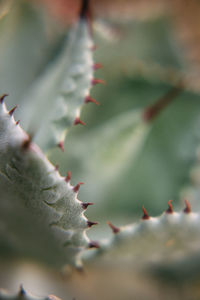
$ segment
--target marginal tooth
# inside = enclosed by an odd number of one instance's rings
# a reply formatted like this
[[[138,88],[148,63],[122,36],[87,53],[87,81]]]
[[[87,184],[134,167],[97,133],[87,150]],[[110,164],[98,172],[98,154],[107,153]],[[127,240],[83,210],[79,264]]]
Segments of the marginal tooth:
[[[102,68],[103,67],[102,64],[98,63],[95,63],[93,66],[93,70],[97,70]]]
[[[76,117],[74,121],[74,125],[79,125],[77,124],[86,125],[86,123],[85,123],[82,121],[81,121],[79,117]]]
[[[91,83],[92,85],[101,84],[105,84],[105,81],[101,79],[93,78],[95,79],[92,79]]]
[[[3,104],[5,97],[10,96],[7,94],[3,94],[0,98],[0,103]]]
[[[88,248],[100,248],[100,246],[98,242],[94,241],[90,241],[88,245]]]
[[[16,104],[16,106],[12,108],[9,112],[9,115],[12,116],[13,115],[15,110],[16,110],[17,106]]]
[[[147,212],[145,208],[144,209],[144,205],[143,204],[142,209],[144,214],[142,218],[142,220],[149,220],[150,218],[150,217]]]
[[[16,123],[17,126],[20,122],[20,121],[19,119]]]
[[[60,141],[57,146],[62,150],[63,153],[64,151],[64,142],[62,141]]]
[[[77,192],[79,191],[80,187],[80,185],[85,184],[82,182],[78,182],[76,186],[73,187],[74,192],[78,193]]]
[[[88,206],[93,205],[95,204],[91,202],[87,202],[89,203],[81,203],[82,207],[84,210],[87,209]]]
[[[68,170],[67,175],[65,178],[65,181],[68,182],[70,182],[71,178],[71,172],[69,171]]]
[[[87,221],[88,227],[92,227],[93,225],[97,225],[99,223],[97,222]]]
[[[185,204],[186,206],[184,210],[184,213],[188,214],[191,213],[191,206],[188,200],[185,200]]]
[[[119,228],[115,226],[110,222],[108,221],[107,223],[112,230],[114,234],[116,234],[120,232],[120,228]]]
[[[93,98],[89,96],[86,96],[85,101],[83,102],[87,103],[91,103],[90,102],[97,104],[95,105],[100,105],[100,103]]]
[[[167,214],[172,214],[173,212],[173,208],[172,203],[171,205],[172,200],[169,200],[168,203],[168,209],[166,211]]]

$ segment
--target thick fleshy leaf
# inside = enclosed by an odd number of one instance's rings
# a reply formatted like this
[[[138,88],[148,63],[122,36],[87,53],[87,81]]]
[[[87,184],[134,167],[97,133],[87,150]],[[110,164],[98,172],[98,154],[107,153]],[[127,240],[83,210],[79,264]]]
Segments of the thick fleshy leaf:
[[[68,36],[62,52],[55,61],[54,60],[41,77],[37,81],[25,99],[25,102],[22,106],[22,115],[21,120],[27,130],[33,132],[35,135],[35,140],[43,150],[48,150],[49,148],[57,146],[59,143],[64,141],[67,132],[70,126],[82,123],[80,120],[80,111],[88,96],[92,85],[93,76],[92,43],[90,35],[89,25],[85,19],[81,18],[79,22],[71,29]]]
[[[84,215],[85,207],[82,202],[77,199],[77,195],[81,182],[74,187],[70,183],[70,174],[65,178],[60,176],[57,170],[47,159],[36,145],[31,142],[29,137],[15,121],[12,115],[14,110],[7,111],[4,102],[0,106],[0,188],[1,192],[0,211],[0,249],[2,257],[16,256],[40,260],[43,262],[56,266],[61,266],[66,263],[79,267],[81,263],[79,258],[81,251],[89,246],[89,240],[84,231],[95,223],[88,221]]]
[[[0,55],[0,94],[7,92],[10,96],[8,103],[11,105],[19,104],[22,98],[22,96],[38,75],[46,64],[53,51],[55,39],[52,33],[52,36],[48,35],[45,26],[45,20],[42,12],[36,9],[30,2],[22,0],[18,0],[16,1],[12,1],[12,5],[6,15],[0,19],[0,38],[1,42]]]
[[[149,268],[155,266],[170,264],[172,265],[179,264],[180,261],[196,257],[196,264],[200,264],[199,258],[200,240],[199,236],[200,230],[200,214],[192,211],[190,204],[187,200],[186,205],[182,212],[177,212],[173,211],[173,207],[171,201],[168,201],[169,207],[160,217],[151,217],[143,206],[143,216],[140,221],[123,227],[118,227],[108,222],[109,225],[113,233],[111,238],[98,241],[99,248],[93,251],[93,256],[100,255],[104,255],[104,260],[106,261],[115,258],[120,263],[128,263],[139,269]]]

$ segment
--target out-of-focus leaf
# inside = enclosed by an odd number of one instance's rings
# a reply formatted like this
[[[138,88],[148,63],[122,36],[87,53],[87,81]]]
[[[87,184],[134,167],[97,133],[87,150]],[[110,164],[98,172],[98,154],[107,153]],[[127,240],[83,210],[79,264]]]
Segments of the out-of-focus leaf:
[[[94,66],[92,56],[92,49],[93,43],[92,41],[88,21],[81,19],[70,31],[62,51],[55,61],[52,62],[45,72],[41,75],[28,93],[22,108],[21,116],[24,126],[28,131],[33,130],[35,134],[35,140],[42,149],[46,151],[53,147],[55,147],[64,142],[66,134],[70,126],[80,123],[84,124],[80,119],[80,112],[83,105],[87,100],[90,95],[90,89],[92,85]]]
[[[88,122],[90,126],[88,130],[84,129],[79,132],[72,132],[66,145],[67,157],[64,163],[57,155],[54,159],[61,167],[62,173],[70,169],[77,180],[82,180],[86,183],[81,192],[84,198],[92,202],[97,201],[96,211],[105,210],[117,214],[122,212],[132,214],[137,213],[143,203],[152,209],[152,213],[159,213],[165,206],[166,201],[172,198],[177,200],[179,190],[187,179],[187,172],[194,159],[194,150],[197,143],[195,132],[198,127],[199,110],[200,106],[199,96],[185,91],[153,121],[153,127],[140,148],[139,155],[134,156],[134,142],[131,129],[122,130],[125,124],[134,125],[134,119],[128,111],[149,105],[166,93],[170,87],[160,83],[153,84],[143,79],[126,79],[108,84],[110,88],[102,89],[101,98],[106,99],[99,108],[92,108],[91,118]],[[110,152],[112,148],[118,155],[115,161]],[[110,131],[115,138],[115,144],[111,137],[106,139]],[[118,168],[122,160],[124,165],[120,172]],[[106,154],[110,157],[112,164],[106,161]],[[129,155],[125,154],[129,146]],[[98,114],[102,115],[98,120]],[[106,180],[109,173],[109,181]],[[105,155],[99,156],[101,152]],[[110,121],[112,115],[114,119]],[[128,146],[124,146],[126,141]],[[102,184],[106,181],[106,185]]]
[[[1,42],[0,55],[0,93],[2,94],[6,92],[10,94],[9,103],[15,104],[20,102],[22,96],[28,87],[43,68],[47,62],[52,53],[52,40],[47,35],[42,12],[37,10],[31,4],[26,1],[18,0],[14,2],[6,16],[0,19],[0,38]]]

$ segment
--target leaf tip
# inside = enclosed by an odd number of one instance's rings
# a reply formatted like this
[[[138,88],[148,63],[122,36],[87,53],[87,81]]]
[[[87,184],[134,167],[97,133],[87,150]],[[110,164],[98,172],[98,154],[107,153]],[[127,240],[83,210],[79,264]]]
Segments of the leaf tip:
[[[80,12],[80,19],[88,19],[90,16],[90,0],[82,0],[82,2]]]

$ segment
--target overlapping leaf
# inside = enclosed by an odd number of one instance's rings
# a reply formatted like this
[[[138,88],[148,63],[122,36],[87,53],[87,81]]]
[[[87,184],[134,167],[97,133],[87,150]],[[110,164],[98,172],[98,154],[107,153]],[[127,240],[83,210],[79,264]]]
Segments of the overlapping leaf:
[[[92,83],[93,77],[92,42],[88,23],[85,19],[81,19],[71,30],[67,37],[65,45],[61,53],[56,60],[52,62],[45,72],[37,81],[29,92],[22,107],[22,121],[26,129],[34,133],[35,135],[35,140],[43,150],[47,150],[52,147],[56,146],[64,141],[67,132],[70,126],[80,123],[80,111],[83,104],[87,101]]]
[[[77,199],[77,194],[80,186],[79,182],[74,188],[70,183],[70,174],[65,178],[60,176],[59,172],[47,159],[36,145],[31,142],[28,136],[15,121],[12,115],[14,110],[8,112],[4,103],[0,105],[0,178],[1,195],[0,208],[0,249],[2,257],[16,256],[40,260],[46,263],[59,267],[66,263],[79,267],[81,264],[79,256],[82,250],[90,246],[90,242],[85,233],[86,229],[94,224],[86,219],[84,212],[88,205],[81,202]]]

